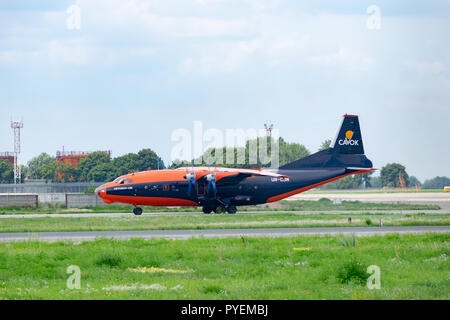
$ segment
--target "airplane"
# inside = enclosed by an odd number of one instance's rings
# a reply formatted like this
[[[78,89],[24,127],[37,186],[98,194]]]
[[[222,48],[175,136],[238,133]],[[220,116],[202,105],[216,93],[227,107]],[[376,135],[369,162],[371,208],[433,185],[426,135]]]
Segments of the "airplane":
[[[364,151],[358,116],[345,114],[343,118],[337,134],[329,148],[292,162],[275,169],[246,169],[232,168],[186,167],[174,169],[152,170],[127,174],[117,178],[112,182],[107,183],[98,187],[94,192],[106,203],[125,203],[134,205],[133,213],[140,216],[143,211],[140,206],[201,206],[203,213],[208,214],[212,212],[226,212],[230,214],[236,214],[238,206],[256,205],[275,202],[280,200],[350,175],[366,173],[370,172],[374,169],[371,161],[365,156]]]

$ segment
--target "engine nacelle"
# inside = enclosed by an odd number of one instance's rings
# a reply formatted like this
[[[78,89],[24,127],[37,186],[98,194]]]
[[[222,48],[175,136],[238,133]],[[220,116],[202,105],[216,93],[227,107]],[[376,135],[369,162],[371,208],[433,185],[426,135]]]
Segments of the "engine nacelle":
[[[184,179],[188,180],[195,179],[195,174],[196,173],[192,172],[187,174],[184,176]]]

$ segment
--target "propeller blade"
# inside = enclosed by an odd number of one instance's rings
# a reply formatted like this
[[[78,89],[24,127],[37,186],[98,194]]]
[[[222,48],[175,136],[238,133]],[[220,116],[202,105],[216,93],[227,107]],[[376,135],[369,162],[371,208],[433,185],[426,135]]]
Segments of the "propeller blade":
[[[213,194],[215,195],[217,190],[216,187],[216,182],[217,181],[213,180],[212,179],[211,184],[213,190]]]
[[[195,172],[189,172],[191,173],[187,173],[184,177],[184,179],[188,180],[188,193],[190,196],[193,186],[195,189],[196,183],[196,176]]]
[[[208,183],[207,185],[207,189],[208,195],[211,191],[212,188],[213,194],[215,196],[217,190],[216,187],[216,176],[215,172],[209,174],[205,177]]]

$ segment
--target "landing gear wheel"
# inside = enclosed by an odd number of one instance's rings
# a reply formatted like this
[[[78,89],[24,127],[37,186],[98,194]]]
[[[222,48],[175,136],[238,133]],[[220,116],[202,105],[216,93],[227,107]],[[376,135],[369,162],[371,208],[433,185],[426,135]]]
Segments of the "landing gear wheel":
[[[213,211],[218,214],[220,214],[226,212],[226,210],[225,206],[221,205],[217,207],[213,210]]]
[[[213,210],[213,208],[209,207],[203,207],[202,210],[204,214],[210,214]]]
[[[143,209],[139,207],[135,207],[133,210],[133,213],[136,215],[141,215],[143,211]]]
[[[234,214],[238,211],[237,210],[236,206],[232,205],[231,205],[227,207],[227,212],[230,214]]]

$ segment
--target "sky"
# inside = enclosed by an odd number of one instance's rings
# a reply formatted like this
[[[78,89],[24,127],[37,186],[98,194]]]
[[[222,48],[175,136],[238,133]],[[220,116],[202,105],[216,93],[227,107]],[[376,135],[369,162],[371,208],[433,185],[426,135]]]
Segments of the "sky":
[[[392,161],[404,164],[408,173],[422,180],[437,176],[450,176],[450,0],[412,1],[360,1],[206,0],[57,0],[0,0],[0,151],[13,151],[13,133],[10,127],[10,119],[23,120],[21,161],[23,165],[43,151],[53,155],[60,149],[85,151],[111,150],[114,157],[145,148],[152,148],[169,164],[175,143],[171,133],[181,128],[193,131],[195,121],[201,121],[204,129],[260,129],[267,120],[271,121],[286,141],[302,143],[312,152],[316,152],[323,140],[333,138],[343,114],[359,114],[366,154],[378,169]]]

